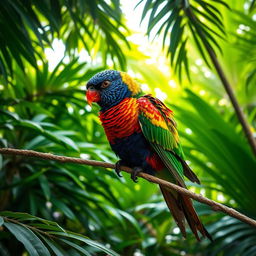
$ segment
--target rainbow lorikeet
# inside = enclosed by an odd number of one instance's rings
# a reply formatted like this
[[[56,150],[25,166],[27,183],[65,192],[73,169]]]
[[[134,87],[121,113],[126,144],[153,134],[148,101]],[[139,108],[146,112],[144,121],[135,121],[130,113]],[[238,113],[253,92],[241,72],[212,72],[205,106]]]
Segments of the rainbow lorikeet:
[[[112,149],[122,159],[116,163],[116,171],[119,176],[119,171],[120,165],[130,166],[133,170],[131,177],[135,182],[139,172],[143,171],[176,184],[182,187],[186,187],[184,180],[184,175],[193,182],[200,183],[198,178],[186,163],[184,159],[184,155],[179,140],[176,124],[173,118],[173,112],[169,109],[158,99],[148,95],[140,97],[140,85],[126,73],[113,70],[106,70],[95,75],[88,81],[86,95],[88,103],[97,102],[101,108],[99,116]],[[211,237],[199,219],[190,198],[175,191],[169,190],[160,185],[160,188],[167,205],[173,216],[184,237],[186,236],[185,223],[185,218],[195,236],[199,241],[198,230],[204,237],[208,237],[211,241]]]

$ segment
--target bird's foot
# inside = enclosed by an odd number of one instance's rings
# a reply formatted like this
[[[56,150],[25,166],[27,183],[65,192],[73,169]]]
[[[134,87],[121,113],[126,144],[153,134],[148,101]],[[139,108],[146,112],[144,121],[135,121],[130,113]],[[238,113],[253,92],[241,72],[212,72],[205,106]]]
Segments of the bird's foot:
[[[132,169],[131,178],[136,184],[138,182],[137,177],[137,175],[141,172],[143,172],[143,169],[140,167],[135,167]]]
[[[119,178],[120,177],[124,177],[120,174],[121,170],[120,168],[121,166],[122,160],[120,160],[116,162],[115,167],[115,171]]]

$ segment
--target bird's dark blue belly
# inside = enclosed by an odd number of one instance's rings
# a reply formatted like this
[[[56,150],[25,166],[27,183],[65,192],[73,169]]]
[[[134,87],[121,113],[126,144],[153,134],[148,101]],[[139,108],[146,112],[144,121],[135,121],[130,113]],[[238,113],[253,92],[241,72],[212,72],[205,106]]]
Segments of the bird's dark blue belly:
[[[127,165],[132,168],[135,167],[142,167],[147,173],[154,174],[154,170],[151,167],[146,161],[147,157],[151,155],[152,153],[151,148],[149,144],[146,140],[142,133],[141,132],[139,133],[135,133],[127,137],[120,139],[119,139],[113,143],[110,144],[113,150],[120,158],[124,163],[126,165]]]

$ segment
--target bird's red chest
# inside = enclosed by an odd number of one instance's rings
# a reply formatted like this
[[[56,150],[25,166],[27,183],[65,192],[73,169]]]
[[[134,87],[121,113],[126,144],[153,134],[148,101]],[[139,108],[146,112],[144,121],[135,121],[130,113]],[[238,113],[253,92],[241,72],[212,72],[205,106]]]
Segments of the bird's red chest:
[[[107,110],[108,111],[100,112],[99,116],[103,126],[108,139],[110,143],[114,143],[118,139],[124,138],[129,136],[136,132],[142,132],[139,124],[138,115],[139,106],[138,105],[137,99],[133,98],[126,98],[117,105]]]

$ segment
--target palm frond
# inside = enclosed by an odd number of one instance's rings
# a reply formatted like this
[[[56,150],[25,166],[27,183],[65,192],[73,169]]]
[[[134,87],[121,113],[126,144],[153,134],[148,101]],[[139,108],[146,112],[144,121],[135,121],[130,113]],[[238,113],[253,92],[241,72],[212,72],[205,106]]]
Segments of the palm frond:
[[[0,212],[0,227],[4,227],[7,232],[8,237],[11,234],[20,242],[22,243],[27,251],[31,256],[38,255],[47,255],[45,256],[55,255],[59,256],[64,255],[73,255],[68,248],[73,248],[74,250],[82,253],[82,255],[92,255],[90,247],[94,248],[94,253],[95,251],[107,253],[108,255],[115,256],[119,255],[112,250],[99,243],[79,234],[65,230],[61,227],[55,222],[36,217],[32,215],[26,213],[14,212]]]
[[[30,63],[33,67],[37,68],[37,59],[43,60],[43,51],[45,47],[51,47],[55,35],[65,43],[67,53],[73,56],[76,48],[79,51],[84,48],[89,54],[98,49],[93,49],[96,41],[102,40],[109,48],[104,50],[110,51],[112,57],[115,57],[123,69],[126,63],[123,52],[120,47],[116,42],[117,38],[127,47],[129,47],[128,42],[123,34],[119,32],[120,27],[127,32],[127,29],[123,23],[119,2],[114,0],[107,4],[102,0],[97,3],[90,1],[51,1],[35,2],[31,0],[25,2],[9,0],[3,0],[0,5],[0,25],[2,28],[0,34],[0,71],[7,81],[8,75],[12,75],[12,70],[13,60],[15,60],[24,72],[24,60]],[[99,51],[104,55],[108,52]]]
[[[145,3],[142,17],[142,21],[148,12],[149,15],[147,34],[153,33],[155,26],[159,27],[156,34],[162,38],[163,46],[166,50],[167,56],[170,55],[170,62],[179,78],[181,81],[181,75],[184,70],[190,80],[188,65],[188,53],[191,48],[191,45],[194,44],[207,65],[210,66],[207,54],[205,54],[205,48],[210,48],[215,53],[217,48],[220,53],[221,49],[217,39],[225,39],[225,32],[221,13],[218,8],[210,1],[203,0],[185,1],[166,1],[150,0]],[[225,2],[221,1],[217,1],[219,6],[224,6],[229,8]],[[168,36],[169,38],[167,43]]]

